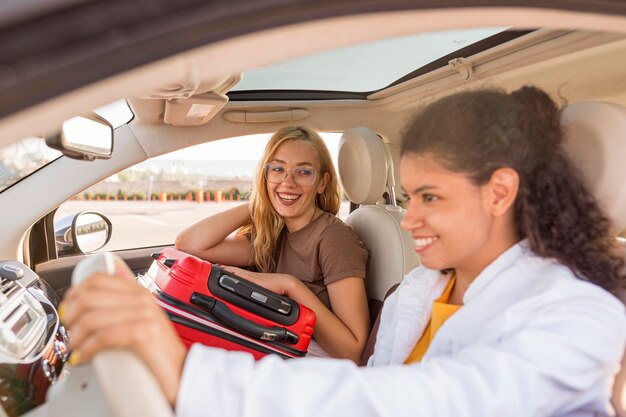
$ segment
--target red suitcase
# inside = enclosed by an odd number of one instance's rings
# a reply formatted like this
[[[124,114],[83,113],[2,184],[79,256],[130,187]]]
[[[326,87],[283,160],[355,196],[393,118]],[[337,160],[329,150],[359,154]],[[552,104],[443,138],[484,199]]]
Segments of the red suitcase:
[[[181,338],[187,346],[196,342],[229,350],[248,351],[258,359],[273,352],[285,358],[302,357],[306,354],[314,330],[315,315],[312,310],[286,297],[279,295],[242,278],[223,270],[219,266],[172,248],[167,248],[162,252],[153,254],[155,260],[147,274],[138,280],[153,292],[158,302],[167,312]]]

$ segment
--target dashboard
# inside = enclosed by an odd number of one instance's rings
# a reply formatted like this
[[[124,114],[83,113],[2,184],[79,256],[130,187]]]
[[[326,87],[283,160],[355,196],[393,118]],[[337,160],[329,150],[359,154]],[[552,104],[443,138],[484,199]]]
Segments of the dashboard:
[[[0,261],[0,405],[9,417],[19,416],[44,403],[49,387],[63,376],[64,366],[69,355],[68,334],[60,323],[57,312],[58,299],[53,290],[31,270],[22,263],[15,261]]]

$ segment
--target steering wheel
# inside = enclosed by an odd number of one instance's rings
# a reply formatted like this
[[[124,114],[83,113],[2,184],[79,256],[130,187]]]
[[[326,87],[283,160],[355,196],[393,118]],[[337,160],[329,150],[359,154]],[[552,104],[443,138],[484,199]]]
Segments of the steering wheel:
[[[174,417],[174,413],[165,397],[159,384],[145,363],[132,352],[125,350],[112,350],[97,354],[91,363],[71,366],[65,378],[52,386],[48,393],[46,412],[32,414],[32,416],[68,417],[89,415],[96,417],[134,417],[139,416]],[[74,286],[95,272],[115,273],[116,256],[109,253],[101,253],[86,258],[77,264],[73,272],[72,283]]]

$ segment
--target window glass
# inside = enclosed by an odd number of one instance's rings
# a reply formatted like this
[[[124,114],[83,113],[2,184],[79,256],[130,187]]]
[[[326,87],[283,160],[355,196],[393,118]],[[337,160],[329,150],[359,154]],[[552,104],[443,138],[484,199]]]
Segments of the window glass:
[[[73,199],[60,206],[55,215],[55,225],[60,226],[67,223],[67,217],[82,211],[95,211],[103,214],[112,222],[112,238],[102,251],[110,251],[173,244],[176,235],[186,227],[210,215],[247,201],[251,190],[256,166],[270,135],[264,134],[220,140],[188,148],[150,159],[117,174],[91,187]],[[340,133],[323,133],[324,138],[334,159],[335,164]],[[344,200],[339,217],[348,216],[349,202]]]
[[[270,90],[313,90],[367,92],[383,88],[413,71],[453,52],[505,31],[506,27],[480,28],[415,34],[376,41],[340,48],[282,62],[244,72],[242,80],[231,91]]]
[[[49,148],[46,144],[44,139],[39,137],[28,137],[12,145],[0,149],[0,192],[3,191],[62,155],[59,151]],[[93,110],[99,115],[110,123],[114,129],[129,122],[134,116],[130,108],[125,100],[119,100]]]
[[[0,149],[0,193],[53,160],[61,156],[60,152],[47,147],[43,138],[29,137],[7,147]]]

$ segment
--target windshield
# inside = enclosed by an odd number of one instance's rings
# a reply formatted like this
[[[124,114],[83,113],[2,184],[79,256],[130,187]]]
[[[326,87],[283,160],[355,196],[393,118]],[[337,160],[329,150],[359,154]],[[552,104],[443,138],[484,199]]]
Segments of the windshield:
[[[35,137],[28,137],[16,143],[7,147],[0,149],[0,193],[47,164],[61,156],[61,152],[55,150],[48,147],[43,138]],[[114,129],[131,121],[134,116],[127,102],[123,99],[121,99],[93,110],[97,114],[108,121]]]
[[[53,160],[61,156],[61,153],[48,147],[43,138],[28,137],[10,146],[0,149],[0,192],[2,192],[11,186]]]

